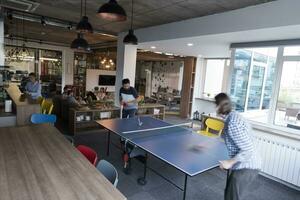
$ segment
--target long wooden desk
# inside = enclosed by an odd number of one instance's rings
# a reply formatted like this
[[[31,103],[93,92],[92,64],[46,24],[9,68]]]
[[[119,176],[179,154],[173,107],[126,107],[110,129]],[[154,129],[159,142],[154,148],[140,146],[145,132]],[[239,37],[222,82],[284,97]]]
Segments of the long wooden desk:
[[[50,125],[34,125],[30,126],[0,128],[0,199],[3,200],[124,200],[126,199],[102,174],[98,172],[96,168],[88,162],[86,158],[79,152],[60,134],[56,128]]]
[[[15,83],[10,83],[8,88],[6,88],[6,90],[13,102],[13,106],[16,113],[16,121],[17,125],[23,125],[30,124],[30,118],[33,113],[39,113],[40,111],[40,106],[36,99],[35,101],[28,96],[22,95],[21,91],[19,89],[17,84]]]

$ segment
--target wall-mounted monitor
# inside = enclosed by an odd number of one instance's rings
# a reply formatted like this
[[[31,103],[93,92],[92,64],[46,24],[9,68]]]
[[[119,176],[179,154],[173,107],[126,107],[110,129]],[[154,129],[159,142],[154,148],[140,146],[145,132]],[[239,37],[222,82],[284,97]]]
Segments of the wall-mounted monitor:
[[[115,85],[116,77],[115,75],[99,75],[99,78],[98,85],[103,86],[113,86]]]

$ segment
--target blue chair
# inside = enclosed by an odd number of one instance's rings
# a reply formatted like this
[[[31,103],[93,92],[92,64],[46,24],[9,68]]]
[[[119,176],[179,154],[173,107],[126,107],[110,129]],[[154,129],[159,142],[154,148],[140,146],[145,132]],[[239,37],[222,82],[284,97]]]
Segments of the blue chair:
[[[34,124],[38,124],[49,123],[54,124],[56,121],[56,115],[39,114],[32,114],[31,117],[31,122]]]
[[[48,123],[53,124],[55,123],[57,119],[56,115],[42,114],[32,114],[31,117],[31,122],[34,124],[39,124]],[[71,143],[74,144],[74,138],[71,136],[63,134],[66,139]]]
[[[97,166],[98,171],[102,173],[115,187],[117,187],[118,181],[118,173],[114,166],[112,164],[105,160],[100,160],[100,161]]]

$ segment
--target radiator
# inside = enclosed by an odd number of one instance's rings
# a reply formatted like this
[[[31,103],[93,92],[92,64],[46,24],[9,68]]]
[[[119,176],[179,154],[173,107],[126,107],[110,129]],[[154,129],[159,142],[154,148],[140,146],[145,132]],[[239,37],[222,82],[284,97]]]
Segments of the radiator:
[[[291,146],[286,144],[281,143],[268,138],[260,137],[255,137],[256,142],[255,143],[256,147],[259,151],[262,158],[263,163],[262,168],[262,172],[296,186],[300,187],[300,147]]]

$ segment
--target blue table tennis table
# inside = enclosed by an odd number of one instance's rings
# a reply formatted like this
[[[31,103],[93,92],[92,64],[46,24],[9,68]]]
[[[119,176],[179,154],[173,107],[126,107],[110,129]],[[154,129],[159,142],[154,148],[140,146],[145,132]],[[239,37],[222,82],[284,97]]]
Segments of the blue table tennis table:
[[[187,185],[188,177],[192,177],[200,174],[219,166],[219,160],[223,160],[228,159],[228,154],[225,145],[221,140],[205,137],[195,133],[190,129],[182,126],[182,124],[173,125],[162,120],[150,117],[134,117],[136,118],[99,120],[97,123],[108,130],[107,148],[107,152],[109,155],[110,135],[112,133],[116,134],[124,140],[131,143],[137,147],[145,151],[144,173],[142,177],[138,179],[138,183],[146,184],[146,177],[147,169],[149,169],[165,179],[181,190],[183,191],[183,199],[186,199]],[[147,154],[150,154],[157,158],[174,167],[178,170],[184,173],[184,184],[183,188],[177,185],[163,176],[162,174],[147,166]],[[198,149],[193,148],[200,144],[204,148]]]

